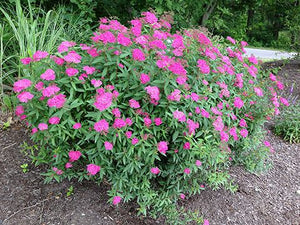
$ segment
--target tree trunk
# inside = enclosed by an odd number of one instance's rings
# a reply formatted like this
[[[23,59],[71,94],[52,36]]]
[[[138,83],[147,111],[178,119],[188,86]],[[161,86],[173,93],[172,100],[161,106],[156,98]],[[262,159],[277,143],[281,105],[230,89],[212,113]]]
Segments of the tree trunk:
[[[254,10],[251,8],[250,7],[247,11],[247,22],[246,31],[246,35],[249,37],[251,34],[251,27],[253,23],[254,14]]]
[[[218,2],[218,0],[211,0],[207,6],[205,11],[201,19],[200,24],[201,25],[203,26],[209,18],[212,13],[216,7]]]

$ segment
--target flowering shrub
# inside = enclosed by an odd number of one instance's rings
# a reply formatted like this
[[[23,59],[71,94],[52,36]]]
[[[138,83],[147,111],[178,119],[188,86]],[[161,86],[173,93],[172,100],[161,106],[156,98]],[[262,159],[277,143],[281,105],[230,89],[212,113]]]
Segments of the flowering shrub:
[[[228,168],[232,162],[246,165],[250,169],[260,169],[269,153],[269,147],[263,145],[263,133],[261,127],[268,116],[279,113],[279,103],[276,89],[282,89],[283,85],[275,75],[262,73],[255,57],[243,57],[245,42],[238,43],[229,36],[230,47],[226,48],[224,44],[216,43],[198,30],[187,30],[174,34],[170,33],[171,26],[166,20],[158,19],[152,12],[144,12],[143,17],[131,21],[132,26],[127,28],[115,20],[101,19],[99,29],[91,36],[92,43],[62,42],[56,54],[50,55],[46,52],[38,51],[28,58],[23,59],[28,76],[16,82],[14,88],[21,103],[16,110],[16,114],[26,120],[31,128],[33,140],[40,144],[40,149],[34,159],[37,163],[45,163],[49,165],[47,181],[76,178],[80,181],[84,179],[93,180],[99,183],[105,180],[111,184],[110,196],[113,204],[135,199],[140,206],[139,211],[145,214],[150,209],[151,215],[156,216],[157,212],[173,217],[176,213],[176,201],[184,196],[199,192],[207,186],[216,188],[221,185],[234,190],[228,174]]]

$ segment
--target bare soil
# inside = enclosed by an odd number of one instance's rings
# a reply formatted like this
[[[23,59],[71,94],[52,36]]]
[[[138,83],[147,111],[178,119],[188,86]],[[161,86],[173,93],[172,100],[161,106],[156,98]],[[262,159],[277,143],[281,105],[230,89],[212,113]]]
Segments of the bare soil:
[[[133,203],[122,204],[118,207],[114,207],[107,203],[108,199],[106,192],[109,187],[104,184],[99,186],[91,182],[64,181],[60,183],[43,184],[43,177],[39,174],[46,170],[43,166],[35,167],[30,163],[30,159],[21,152],[22,148],[20,145],[25,141],[30,143],[30,138],[21,124],[16,123],[4,130],[0,130],[0,225],[35,225],[39,224],[64,225],[101,225],[128,224],[141,225],[164,224],[164,219],[155,220],[136,216],[137,205]],[[239,186],[238,191],[233,194],[223,189],[215,191],[208,188],[200,194],[179,202],[186,207],[193,210],[197,210],[209,220],[211,225],[221,225],[225,224],[232,225],[300,225],[300,169],[299,165],[300,153],[300,144],[289,144],[269,132],[267,140],[271,142],[275,152],[271,157],[273,168],[260,175],[250,173],[239,167],[231,168],[231,175]],[[294,61],[285,65],[281,61],[266,66],[282,67],[278,75],[289,88],[295,82],[293,94],[300,94],[300,61]],[[74,186],[74,193],[67,198],[67,191],[70,186]],[[23,173],[20,165],[28,163],[28,172]],[[0,111],[0,121],[5,122],[7,118]],[[286,91],[285,95],[290,94]]]

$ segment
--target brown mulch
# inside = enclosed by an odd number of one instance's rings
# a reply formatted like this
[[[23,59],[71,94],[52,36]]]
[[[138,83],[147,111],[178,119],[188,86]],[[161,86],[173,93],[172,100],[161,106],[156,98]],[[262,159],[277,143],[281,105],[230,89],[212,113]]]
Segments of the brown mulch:
[[[98,186],[91,182],[85,181],[81,183],[66,180],[61,183],[54,182],[47,185],[43,183],[43,177],[39,174],[45,170],[43,166],[34,167],[28,158],[21,151],[20,145],[25,141],[30,143],[29,136],[21,125],[17,123],[5,130],[0,130],[0,225],[28,225],[32,224],[71,225],[97,225],[130,224],[139,225],[164,224],[162,220],[155,220],[148,218],[143,218],[136,215],[136,203],[122,204],[118,207],[114,207],[107,203],[108,199],[106,192],[109,188],[105,184]],[[300,181],[299,177],[300,171],[299,163],[300,155],[300,144],[290,144],[275,136],[270,131],[266,140],[270,141],[275,151],[272,155],[273,167],[269,171],[259,175],[249,173],[240,167],[232,168],[231,175],[239,186],[238,191],[233,194],[223,189],[216,191],[206,189],[200,194],[187,199],[180,203],[193,210],[197,210],[209,220],[211,225],[283,225],[300,225]],[[294,94],[300,94],[300,61],[294,61],[288,64],[283,65],[278,75],[288,87],[295,81]],[[29,172],[23,173],[20,166],[25,163],[29,164]],[[68,197],[66,193],[70,186],[74,186],[74,194]],[[4,119],[0,114],[0,121]],[[275,66],[280,66],[280,61]]]

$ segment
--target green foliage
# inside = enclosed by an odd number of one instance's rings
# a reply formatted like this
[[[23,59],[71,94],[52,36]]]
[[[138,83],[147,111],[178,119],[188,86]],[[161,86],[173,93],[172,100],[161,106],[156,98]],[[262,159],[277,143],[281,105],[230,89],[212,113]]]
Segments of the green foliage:
[[[74,194],[74,187],[72,185],[68,188],[67,192],[66,196],[67,194],[67,197],[69,197]]]
[[[241,144],[239,150],[237,151],[234,159],[236,163],[244,165],[247,170],[251,172],[256,172],[258,173],[267,171],[271,166],[272,165],[268,158],[270,151],[270,149],[262,144],[262,140],[263,140],[266,132],[264,131],[263,127],[259,126],[261,127],[256,127],[256,129],[253,134],[249,139],[244,139]]]
[[[283,137],[283,139],[291,143],[300,143],[300,103],[298,102],[293,102],[289,107],[282,110],[280,115],[276,118],[275,123],[274,131],[276,135]]]
[[[20,167],[22,168],[23,173],[27,173],[28,171],[28,165],[26,162],[24,165],[23,163]]]
[[[247,17],[245,13],[244,12],[234,11],[229,8],[227,8],[222,5],[221,5],[217,7],[216,11],[205,24],[209,29],[209,30],[215,34],[225,36],[230,36],[238,40],[246,40],[247,38],[246,34],[247,24]]]

